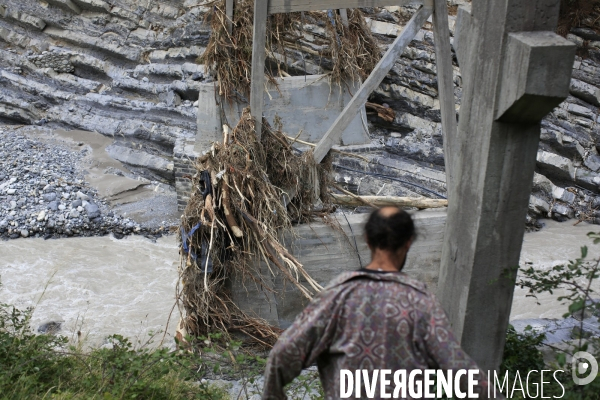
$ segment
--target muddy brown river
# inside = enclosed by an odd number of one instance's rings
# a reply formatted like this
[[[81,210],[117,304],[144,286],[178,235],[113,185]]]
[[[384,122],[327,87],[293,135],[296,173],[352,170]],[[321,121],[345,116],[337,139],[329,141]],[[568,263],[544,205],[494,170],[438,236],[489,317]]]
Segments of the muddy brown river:
[[[12,304],[20,308],[35,306],[31,326],[36,327],[48,321],[63,321],[62,333],[71,337],[80,331],[87,345],[96,346],[103,344],[106,335],[120,334],[145,343],[152,332],[164,331],[169,314],[175,302],[175,287],[177,279],[178,251],[175,236],[161,238],[154,243],[145,238],[132,236],[119,240],[107,237],[74,238],[57,240],[29,239],[0,242],[0,276],[2,284],[0,288],[0,302]],[[172,333],[178,317],[176,312],[168,330]]]
[[[101,346],[108,334],[120,334],[142,342],[147,341],[149,333],[163,331],[175,300],[178,254],[175,236],[162,238],[154,243],[142,237],[130,237],[120,240],[109,237],[75,238],[58,240],[22,239],[0,242],[0,302],[13,304],[21,308],[35,306],[32,322],[34,328],[47,321],[63,321],[62,334],[74,337],[79,330],[88,346]],[[526,234],[520,263],[530,262],[536,268],[548,268],[578,256],[581,244],[589,244],[591,255],[600,256],[600,245],[594,246],[586,237],[586,233],[600,227],[584,224],[574,226],[569,222],[561,224],[547,220],[547,226],[539,232]],[[543,318],[560,318],[566,309],[555,300],[558,295],[541,297],[539,306],[534,299],[527,298],[524,290],[516,289],[510,319]],[[175,309],[168,331],[172,335],[179,316]]]

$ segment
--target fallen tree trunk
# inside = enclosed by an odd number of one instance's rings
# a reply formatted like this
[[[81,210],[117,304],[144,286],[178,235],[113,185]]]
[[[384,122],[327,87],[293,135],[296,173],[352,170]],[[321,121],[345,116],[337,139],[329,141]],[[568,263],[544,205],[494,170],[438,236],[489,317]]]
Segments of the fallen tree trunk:
[[[434,208],[447,207],[449,201],[445,199],[417,198],[385,196],[355,196],[340,194],[331,194],[332,202],[339,205],[350,206],[354,207],[364,205],[368,203],[378,207],[390,206],[405,207],[428,208]]]

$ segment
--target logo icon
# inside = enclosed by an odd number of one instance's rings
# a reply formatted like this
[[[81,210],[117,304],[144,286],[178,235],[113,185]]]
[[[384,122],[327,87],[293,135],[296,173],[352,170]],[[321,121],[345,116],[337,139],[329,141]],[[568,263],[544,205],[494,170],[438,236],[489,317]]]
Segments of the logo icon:
[[[598,374],[598,363],[594,357],[588,352],[581,351],[574,354],[572,360],[572,377],[575,384],[582,385],[586,385],[590,383],[595,379]],[[586,377],[582,378],[581,375],[585,375],[589,373]]]

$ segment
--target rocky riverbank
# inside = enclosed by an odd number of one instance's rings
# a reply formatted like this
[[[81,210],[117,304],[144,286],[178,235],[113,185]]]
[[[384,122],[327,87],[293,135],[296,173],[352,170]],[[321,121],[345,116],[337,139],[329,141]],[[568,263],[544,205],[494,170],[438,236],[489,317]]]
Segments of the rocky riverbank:
[[[75,143],[75,150],[65,142],[45,140],[10,126],[3,126],[0,130],[3,139],[0,145],[0,238],[38,237],[49,238],[102,235],[110,233],[119,238],[132,233],[143,235],[153,239],[162,236],[177,221],[168,215],[162,215],[166,219],[161,223],[140,222],[125,216],[114,208],[115,204],[99,195],[98,190],[85,179],[86,163],[91,156],[92,148],[82,141]]]
[[[0,9],[0,122],[100,132],[114,141],[108,150],[112,157],[126,165],[129,171],[152,181],[174,186],[177,173],[178,150],[192,144],[196,133],[197,98],[202,83],[215,80],[197,60],[204,52],[210,33],[209,23],[204,18],[211,6],[206,0],[160,0],[142,4],[132,0],[8,0]],[[433,36],[430,25],[425,25],[369,100],[368,121],[372,143],[348,151],[361,151],[368,162],[338,155],[334,161],[335,179],[349,190],[364,195],[381,195],[443,197],[446,193],[444,162]],[[528,222],[535,227],[537,219],[550,218],[561,221],[571,219],[600,223],[600,115],[600,30],[597,16],[592,13],[580,19],[581,24],[561,33],[578,45],[578,56],[574,66],[569,98],[544,119],[529,210]],[[291,75],[327,73],[331,62],[320,53],[331,43],[327,27],[312,23],[309,18],[289,28],[299,32],[293,47],[278,48],[269,54],[268,65],[277,65]],[[415,10],[414,6],[363,9],[370,29],[384,51],[394,39]],[[454,64],[455,101],[460,109],[462,78],[456,58]],[[449,0],[452,15],[464,0]],[[450,33],[452,42],[457,17],[450,15]]]

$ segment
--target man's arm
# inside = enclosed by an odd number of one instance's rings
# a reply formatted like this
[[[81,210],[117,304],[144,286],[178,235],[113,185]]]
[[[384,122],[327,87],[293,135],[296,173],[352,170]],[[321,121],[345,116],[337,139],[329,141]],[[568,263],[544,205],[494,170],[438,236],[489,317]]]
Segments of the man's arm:
[[[282,334],[270,353],[265,372],[263,399],[286,399],[283,388],[301,373],[302,369],[307,367],[314,363],[319,355],[328,348],[334,333],[337,320],[334,301],[335,290],[324,292],[313,300],[288,329]]]

